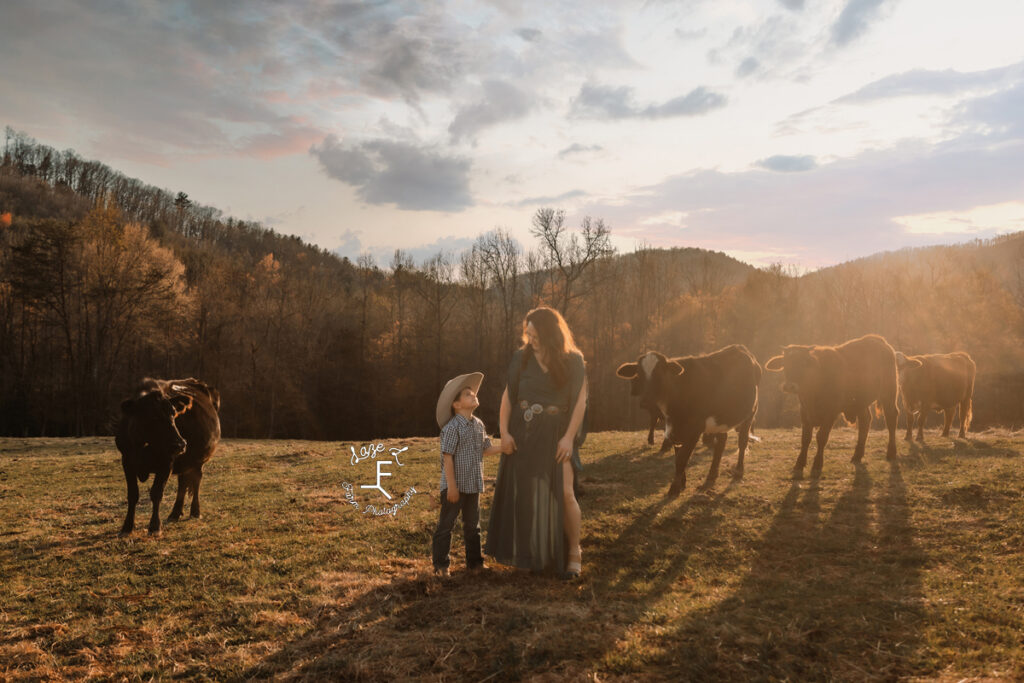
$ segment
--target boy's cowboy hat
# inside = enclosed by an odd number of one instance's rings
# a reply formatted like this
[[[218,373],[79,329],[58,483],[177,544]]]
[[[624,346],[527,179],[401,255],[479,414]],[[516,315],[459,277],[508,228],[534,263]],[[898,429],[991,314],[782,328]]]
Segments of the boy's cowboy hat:
[[[439,427],[443,427],[452,417],[452,403],[458,399],[459,395],[464,388],[469,387],[473,389],[474,393],[478,392],[484,376],[481,372],[472,372],[455,377],[447,382],[438,399],[436,410],[436,419]]]

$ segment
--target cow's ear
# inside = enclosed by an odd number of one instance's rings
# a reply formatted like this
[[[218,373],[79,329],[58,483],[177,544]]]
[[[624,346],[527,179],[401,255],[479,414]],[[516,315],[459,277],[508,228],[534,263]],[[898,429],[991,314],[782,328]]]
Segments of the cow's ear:
[[[764,368],[773,372],[778,372],[784,370],[784,356],[780,355],[773,357],[766,362]]]
[[[628,379],[632,379],[637,377],[639,365],[636,363],[623,363],[616,371],[616,375],[621,378]]]
[[[170,399],[171,404],[174,409],[175,413],[174,417],[179,416],[191,408],[193,402],[191,396],[178,395],[180,396],[175,396]]]
[[[669,370],[672,374],[679,375],[683,374],[684,370],[683,366],[676,362],[672,361],[668,361],[666,364]]]
[[[130,415],[134,414],[136,406],[134,400],[129,399],[122,402],[121,407],[122,413],[126,415]]]

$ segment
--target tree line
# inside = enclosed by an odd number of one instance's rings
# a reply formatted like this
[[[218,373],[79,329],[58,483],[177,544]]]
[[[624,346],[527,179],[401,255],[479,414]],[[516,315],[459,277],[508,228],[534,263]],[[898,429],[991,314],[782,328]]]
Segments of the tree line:
[[[532,247],[525,248],[502,227],[483,233],[462,253],[440,252],[418,263],[399,249],[386,264],[363,255],[354,262],[253,223],[228,218],[179,194],[150,186],[68,151],[59,152],[7,128],[0,175],[0,433],[7,435],[78,435],[111,433],[121,402],[143,376],[202,378],[222,391],[225,436],[359,440],[434,434],[433,404],[447,377],[474,369],[486,373],[479,414],[493,431],[510,355],[519,342],[521,317],[533,306],[550,304],[565,314],[587,359],[591,390],[589,429],[635,429],[646,420],[613,370],[650,348],[676,356],[710,351],[730,343],[744,343],[762,363],[785,343],[836,343],[871,331],[907,353],[968,350],[979,364],[974,424],[1024,424],[1021,338],[1024,333],[1024,239],[1019,235],[962,245],[894,252],[803,275],[781,265],[758,270],[718,252],[684,248],[613,252],[608,224],[590,217],[571,227],[560,209],[542,208],[531,216]],[[797,404],[777,391],[778,376],[765,373],[758,426],[795,425]]]

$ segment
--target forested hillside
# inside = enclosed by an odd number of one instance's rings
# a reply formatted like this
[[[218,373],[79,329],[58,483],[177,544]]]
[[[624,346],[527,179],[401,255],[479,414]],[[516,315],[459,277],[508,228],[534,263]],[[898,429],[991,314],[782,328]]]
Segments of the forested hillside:
[[[968,350],[979,363],[974,424],[1024,424],[1021,338],[1024,331],[1024,239],[1019,233],[990,242],[888,253],[801,276],[780,265],[760,271],[718,252],[695,249],[645,249],[614,255],[608,244],[609,226],[587,218],[577,231],[558,210],[544,209],[530,217],[536,242],[523,248],[501,228],[482,233],[471,250],[439,254],[418,264],[400,250],[384,265],[362,257],[356,264],[319,248],[191,202],[186,195],[156,188],[68,151],[59,152],[8,129],[0,175],[0,433],[11,435],[78,435],[110,432],[121,402],[142,376],[199,377],[221,389],[226,436],[362,439],[435,433],[432,406],[446,378],[478,368],[486,374],[479,414],[493,431],[507,364],[524,312],[543,302],[564,311],[587,358],[591,388],[591,430],[637,427],[646,416],[629,398],[628,384],[614,377],[615,366],[649,348],[675,355],[709,351],[729,343],[745,343],[763,363],[785,343],[832,343],[876,331],[907,353]],[[795,401],[782,399],[776,375],[765,373],[759,425],[793,424]]]

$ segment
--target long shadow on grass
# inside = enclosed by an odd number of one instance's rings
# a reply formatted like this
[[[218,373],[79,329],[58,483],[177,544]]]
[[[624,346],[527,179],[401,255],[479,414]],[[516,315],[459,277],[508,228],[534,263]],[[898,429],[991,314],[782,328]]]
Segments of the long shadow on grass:
[[[831,511],[822,511],[817,486],[802,490],[794,483],[760,544],[759,553],[748,576],[731,596],[707,609],[689,615],[680,625],[658,638],[654,649],[662,652],[648,661],[660,672],[682,679],[765,679],[818,680],[879,678],[888,679],[930,672],[914,670],[915,656],[921,646],[920,627],[923,619],[921,573],[926,557],[913,540],[904,485],[898,466],[892,466],[886,488],[872,499],[873,482],[865,466],[859,465],[850,488],[839,497]]]
[[[962,439],[958,438],[948,439],[937,436],[924,442],[913,441],[908,444],[909,453],[900,461],[905,465],[911,467],[918,467],[941,463],[950,459],[962,460],[966,459],[999,457],[1016,458],[1020,457],[1019,451],[1010,447],[1001,447],[996,443],[976,438]]]
[[[584,517],[621,506],[631,523],[609,540],[584,537],[585,580],[574,584],[503,568],[480,575],[463,571],[456,560],[451,580],[443,581],[412,571],[353,578],[346,586],[335,589],[331,600],[315,617],[316,626],[243,674],[241,678],[341,678],[347,680],[391,680],[415,677],[508,680],[543,672],[570,677],[582,675],[631,625],[641,612],[680,576],[692,553],[699,552],[721,519],[718,506],[727,492],[670,502],[653,492],[663,493],[673,473],[673,460],[650,449],[637,448],[607,457],[585,468]],[[666,515],[658,515],[666,505],[673,506]],[[453,560],[462,551],[453,544]],[[418,566],[430,566],[425,559]]]

